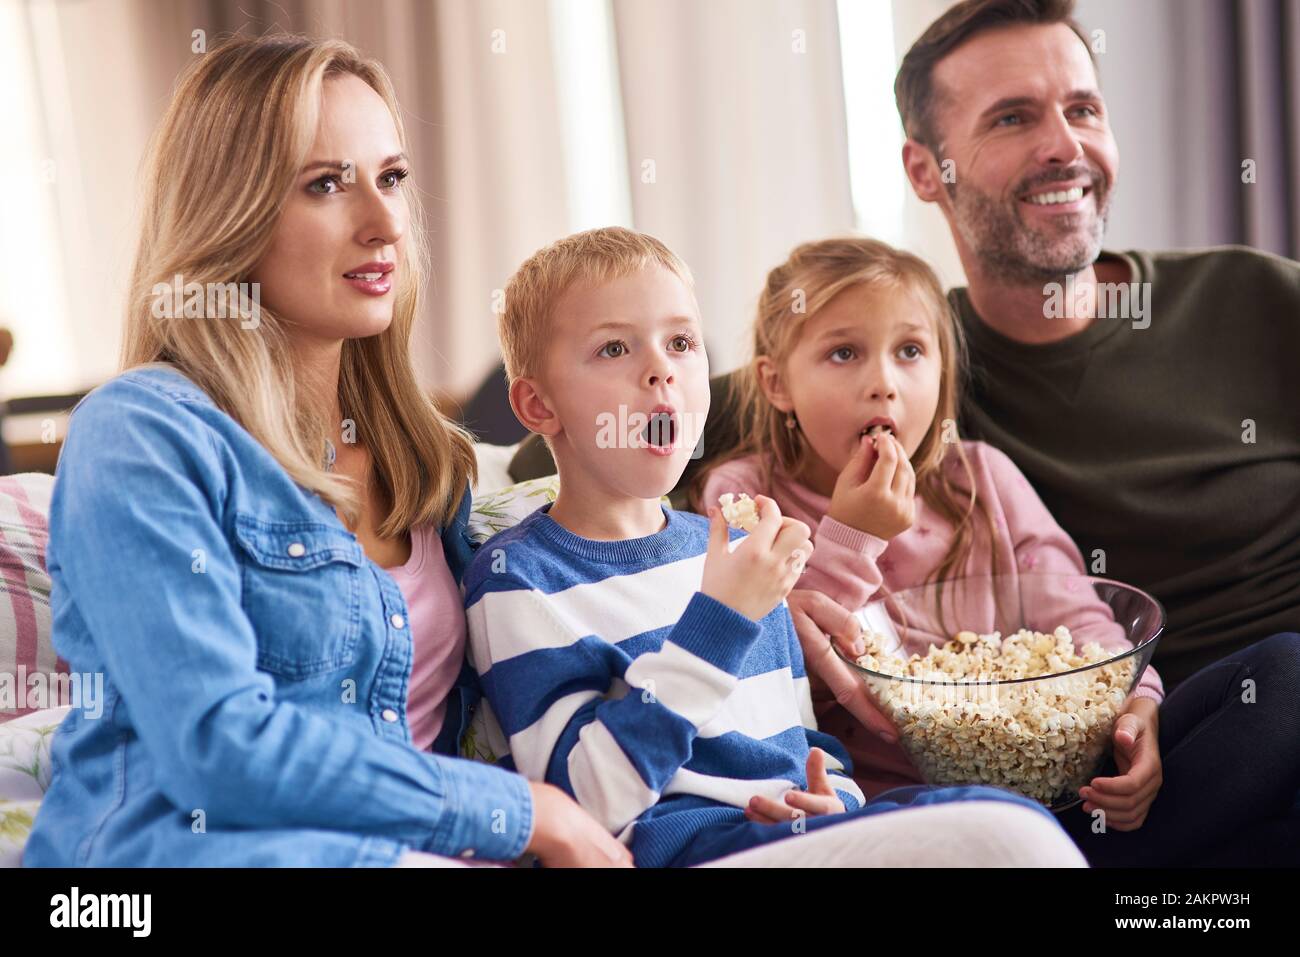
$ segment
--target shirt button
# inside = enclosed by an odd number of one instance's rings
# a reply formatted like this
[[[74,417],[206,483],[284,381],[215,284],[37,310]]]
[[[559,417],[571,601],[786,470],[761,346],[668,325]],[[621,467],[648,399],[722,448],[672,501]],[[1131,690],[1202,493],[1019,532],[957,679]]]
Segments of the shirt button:
[[[290,556],[295,558],[304,556],[306,550],[304,545],[300,542],[293,542],[288,546],[287,551]]]
[[[398,721],[398,715],[396,711],[390,708],[384,710],[381,715],[385,721],[392,723]]]
[[[459,856],[462,858],[470,858],[474,857],[475,853],[474,848],[467,848],[461,852]]]
[[[400,614],[393,614],[390,619],[392,626],[397,629],[402,629],[405,624],[405,618]]]

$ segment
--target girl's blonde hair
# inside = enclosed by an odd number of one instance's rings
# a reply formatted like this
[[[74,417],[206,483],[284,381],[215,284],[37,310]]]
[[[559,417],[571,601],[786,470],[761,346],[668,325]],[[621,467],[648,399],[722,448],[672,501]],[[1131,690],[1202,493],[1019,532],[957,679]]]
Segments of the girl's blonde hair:
[[[185,283],[244,283],[270,246],[280,211],[314,145],[325,79],[350,74],[369,84],[387,103],[404,150],[406,137],[391,83],[382,67],[341,41],[277,34],[261,38],[233,37],[196,60],[181,76],[174,96],[151,142],[147,160],[141,231],[131,278],[120,369],[162,363],[185,374],[269,451],[296,483],[320,495],[353,523],[359,520],[363,491],[351,480],[324,467],[326,440],[338,423],[327,423],[300,387],[283,321],[263,306],[254,328],[228,319],[156,319],[151,312],[154,287],[180,275]],[[341,414],[355,423],[372,457],[374,482],[392,507],[377,529],[381,537],[395,536],[424,521],[447,525],[476,470],[471,437],[441,413],[418,384],[408,351],[427,265],[420,211],[414,192],[403,190],[411,216],[390,326],[378,335],[343,341],[338,390]]]
[[[776,469],[791,477],[798,477],[807,449],[799,426],[787,427],[787,416],[770,402],[759,383],[758,358],[767,356],[782,372],[805,326],[840,292],[857,285],[902,287],[918,293],[928,306],[940,352],[941,382],[935,417],[912,458],[919,495],[954,527],[953,541],[931,580],[941,581],[958,576],[970,557],[977,520],[987,533],[991,559],[995,559],[993,525],[986,505],[977,499],[973,471],[955,431],[966,364],[964,340],[936,274],[922,259],[882,242],[866,238],[844,237],[805,243],[795,248],[786,261],[770,272],[758,304],[754,333],[754,360],[737,372],[735,387],[729,397],[739,428],[739,439],[697,471],[690,490],[692,504],[698,511],[704,483],[709,470],[737,457],[758,454],[765,493],[770,494]],[[949,473],[948,462],[957,462],[967,476],[969,494],[956,487]]]

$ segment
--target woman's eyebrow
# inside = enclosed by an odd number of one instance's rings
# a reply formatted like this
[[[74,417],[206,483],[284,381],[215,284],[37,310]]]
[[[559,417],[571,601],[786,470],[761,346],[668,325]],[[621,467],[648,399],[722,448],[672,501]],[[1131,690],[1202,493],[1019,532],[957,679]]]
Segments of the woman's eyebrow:
[[[320,169],[344,171],[351,167],[355,168],[355,164],[345,160],[318,160],[308,164],[299,172],[306,173]],[[383,160],[378,166],[388,166],[407,159],[405,152],[400,152]]]

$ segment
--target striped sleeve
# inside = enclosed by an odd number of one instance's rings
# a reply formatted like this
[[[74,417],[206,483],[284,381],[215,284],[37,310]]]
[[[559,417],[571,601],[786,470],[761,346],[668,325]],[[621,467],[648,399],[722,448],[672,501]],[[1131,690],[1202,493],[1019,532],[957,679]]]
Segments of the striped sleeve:
[[[508,741],[517,770],[533,780],[544,780],[565,790],[612,832],[618,833],[657,801],[666,784],[690,758],[698,731],[720,711],[738,681],[736,672],[761,631],[759,624],[698,591],[657,651],[639,655],[620,678],[620,651],[599,637],[578,635],[552,610],[543,592],[527,588],[487,591],[466,612],[472,660]]]

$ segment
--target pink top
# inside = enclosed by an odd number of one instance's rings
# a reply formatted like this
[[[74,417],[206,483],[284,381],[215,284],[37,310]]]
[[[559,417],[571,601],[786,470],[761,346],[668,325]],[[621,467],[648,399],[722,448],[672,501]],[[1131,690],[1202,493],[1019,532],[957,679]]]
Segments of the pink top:
[[[466,625],[461,592],[446,561],[438,528],[433,522],[411,528],[412,549],[410,557],[403,566],[385,569],[399,586],[408,608],[409,627],[413,645],[413,664],[407,696],[407,718],[415,748],[427,751],[441,730],[446,708],[446,700],[459,674],[465,657]]]
[[[891,592],[923,585],[941,563],[951,540],[951,526],[917,495],[914,525],[888,542],[827,517],[830,500],[777,471],[770,490],[762,488],[762,472],[758,456],[748,456],[719,465],[708,474],[701,498],[705,508],[725,492],[769,495],[785,515],[802,520],[813,530],[814,553],[797,587],[819,591],[852,612]],[[989,504],[996,534],[995,548],[998,574],[1084,574],[1083,556],[1068,535],[1059,527],[1026,478],[1003,452],[981,442],[962,442],[974,474],[978,500]],[[922,780],[902,749],[863,731],[857,721],[815,680],[812,693],[820,728],[845,744],[853,761],[855,779],[869,799],[887,789]],[[1086,589],[1055,594],[1035,594],[1036,630],[1050,632],[1061,623],[1070,628],[1077,647],[1091,640],[1116,651],[1133,647],[1107,605]],[[946,628],[932,621],[921,626],[938,640],[957,630],[992,631],[996,626],[994,595],[967,595],[951,620],[956,627]],[[974,577],[993,574],[987,537],[976,532],[968,564],[952,577]],[[1133,694],[1163,701],[1163,684],[1154,669],[1148,666]],[[944,463],[956,488],[969,491],[964,471],[955,453]]]

